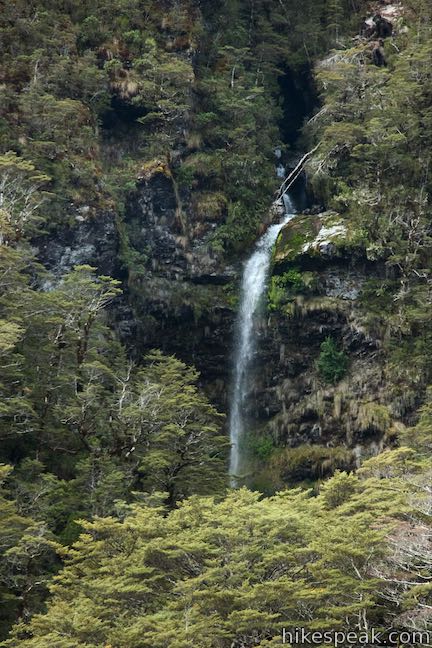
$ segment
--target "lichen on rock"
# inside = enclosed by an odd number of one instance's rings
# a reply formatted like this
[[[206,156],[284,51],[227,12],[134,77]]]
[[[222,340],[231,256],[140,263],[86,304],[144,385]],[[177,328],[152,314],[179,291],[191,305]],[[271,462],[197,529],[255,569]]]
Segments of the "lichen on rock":
[[[284,226],[275,245],[274,260],[275,266],[289,262],[300,262],[306,258],[319,258],[328,259],[343,256],[346,250],[354,246],[354,232],[347,222],[336,212],[329,211],[314,216],[306,215],[299,215]]]

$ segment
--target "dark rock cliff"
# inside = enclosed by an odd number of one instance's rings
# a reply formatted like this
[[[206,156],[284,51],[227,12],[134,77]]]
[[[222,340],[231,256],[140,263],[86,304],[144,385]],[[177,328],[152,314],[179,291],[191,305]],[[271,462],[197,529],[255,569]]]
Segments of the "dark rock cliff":
[[[90,265],[96,267],[99,274],[117,277],[121,274],[121,263],[119,257],[119,238],[115,213],[107,212],[99,214],[95,217],[88,217],[85,210],[77,213],[73,223],[57,228],[54,233],[48,233],[33,240],[33,246],[37,255],[54,277],[58,279],[77,265]]]
[[[129,199],[123,225],[127,234],[129,251],[129,279],[127,288],[129,303],[133,313],[133,325],[125,341],[137,356],[155,347],[195,365],[202,375],[202,383],[211,397],[223,410],[227,409],[227,386],[229,382],[231,342],[233,329],[237,274],[234,268],[220,262],[203,239],[196,237],[190,240],[185,219],[189,219],[188,208],[181,207],[174,183],[168,172],[159,171],[140,181]],[[179,209],[185,209],[180,217]]]
[[[259,327],[255,372],[248,407],[250,429],[265,438],[270,437],[275,447],[294,447],[304,444],[318,444],[324,446],[349,446],[357,456],[374,453],[382,447],[384,437],[390,438],[400,413],[389,397],[379,337],[372,335],[364,324],[365,312],[360,302],[361,290],[370,274],[382,271],[369,262],[344,224],[332,212],[321,215],[297,216],[281,233],[274,252],[273,273],[278,275],[295,266],[307,279],[308,286],[288,299],[282,308],[263,313]],[[214,402],[227,412],[232,364],[233,333],[241,268],[240,261],[235,267],[223,265],[210,251],[204,240],[187,241],[178,217],[178,203],[171,178],[163,173],[158,173],[139,184],[130,198],[125,219],[130,245],[139,260],[131,263],[128,288],[134,323],[131,344],[137,353],[157,346],[195,365],[201,373],[202,384]],[[325,384],[318,374],[317,365],[321,344],[329,336],[336,340],[350,359],[347,376],[335,385]]]
[[[359,299],[364,284],[370,274],[380,272],[365,257],[336,215],[328,213],[321,215],[299,215],[282,230],[274,250],[273,273],[275,277],[294,267],[307,279],[304,287],[279,308],[263,312],[259,327],[253,383],[248,402],[249,428],[263,438],[270,438],[275,447],[295,447],[306,443],[330,447],[346,445],[358,456],[377,451],[401,414],[389,397],[378,337],[371,335],[363,323],[364,315]],[[120,229],[112,213],[94,220],[78,219],[75,227],[66,227],[53,239],[47,238],[34,241],[44,262],[58,277],[76,264],[94,264],[99,272],[124,279],[124,294],[111,311],[112,320],[131,353],[138,359],[149,350],[156,347],[196,366],[201,373],[201,385],[222,411],[228,412],[234,328],[241,270],[240,258],[234,266],[224,263],[213,253],[204,236],[190,239],[185,224],[191,221],[191,200],[180,206],[174,182],[166,168],[161,166],[140,179],[130,195]],[[338,341],[349,357],[348,375],[336,385],[325,384],[319,377],[316,365],[322,342],[329,336]]]
[[[266,316],[262,318],[254,385],[249,398],[249,411],[251,426],[256,428],[261,436],[270,436],[275,446],[295,447],[305,444],[317,444],[327,447],[346,446],[354,451],[353,461],[380,450],[385,442],[389,442],[399,421],[410,410],[410,404],[401,402],[391,391],[389,379],[385,372],[380,340],[367,325],[367,308],[362,300],[362,292],[368,278],[384,273],[384,269],[369,262],[354,237],[337,215],[327,213],[295,217],[281,232],[275,247],[273,262],[273,274],[277,278],[292,269],[303,283],[295,290],[287,290],[284,299]],[[342,379],[331,385],[320,376],[317,365],[322,343],[330,337],[342,348],[348,358],[348,370]]]

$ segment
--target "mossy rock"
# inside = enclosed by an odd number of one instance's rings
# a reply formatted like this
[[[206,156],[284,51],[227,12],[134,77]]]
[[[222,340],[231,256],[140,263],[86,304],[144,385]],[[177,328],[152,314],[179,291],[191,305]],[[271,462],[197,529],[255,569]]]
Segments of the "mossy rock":
[[[337,470],[348,470],[352,469],[354,462],[354,457],[352,451],[344,446],[328,447],[317,445],[308,445],[304,444],[293,448],[285,448],[274,454],[270,462],[273,470],[280,475],[280,480],[284,483],[294,483],[306,480],[315,480],[332,475]]]
[[[275,265],[291,262],[297,262],[309,257],[327,259],[343,255],[346,250],[354,245],[355,236],[347,221],[343,220],[341,216],[334,212],[325,212],[325,213],[313,216],[305,215],[298,215],[284,226],[279,235],[275,246],[273,259]]]
[[[200,221],[204,220],[212,222],[221,222],[225,221],[227,206],[227,198],[222,192],[197,192],[194,197],[193,206],[196,220]]]
[[[161,174],[167,177],[171,177],[171,173],[168,165],[165,161],[158,159],[153,159],[142,164],[138,174],[138,180],[147,181],[157,174]]]
[[[384,434],[388,431],[391,425],[391,417],[388,408],[384,405],[374,402],[365,402],[360,404],[357,420],[358,427],[363,432],[367,432],[369,431]]]
[[[316,234],[315,218],[308,216],[299,215],[282,228],[277,239],[274,250],[274,262],[278,263],[286,261],[294,261],[301,253],[302,249],[306,243],[314,239]]]

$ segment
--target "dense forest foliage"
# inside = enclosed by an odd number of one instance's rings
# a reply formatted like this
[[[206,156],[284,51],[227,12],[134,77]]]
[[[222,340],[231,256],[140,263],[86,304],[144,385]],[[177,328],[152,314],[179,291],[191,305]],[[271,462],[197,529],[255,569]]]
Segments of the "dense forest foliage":
[[[5,646],[134,648],[280,646],[282,627],[303,626],[309,629],[431,628],[432,581],[430,571],[430,465],[432,410],[429,391],[431,327],[430,108],[432,41],[429,0],[405,3],[406,15],[394,37],[385,43],[386,67],[373,66],[369,44],[350,37],[359,30],[367,3],[356,0],[201,0],[31,1],[1,2],[0,127],[0,634]],[[400,403],[425,401],[411,425],[400,430],[392,448],[363,464],[356,474],[341,472],[307,490],[293,489],[265,498],[246,489],[227,493],[227,442],[223,417],[201,391],[197,370],[156,349],[133,362],[111,323],[110,309],[121,297],[137,257],[123,220],[126,197],[139,180],[156,171],[171,179],[178,199],[179,226],[186,241],[201,234],[192,213],[206,211],[216,223],[205,242],[219,257],[230,259],[254,241],[275,191],[274,148],[290,149],[296,135],[284,125],[289,116],[282,79],[291,74],[311,102],[314,69],[322,104],[303,131],[304,143],[320,144],[307,169],[315,199],[344,217],[371,261],[382,263],[382,279],[372,279],[363,297],[367,306],[366,330],[380,330]],[[120,277],[100,276],[94,267],[80,264],[60,277],[49,272],[38,257],[36,241],[53,241],[59,228],[114,212],[121,238]],[[322,370],[332,382],[338,371],[322,358]],[[275,281],[272,307],[276,307],[285,287]],[[330,340],[322,351],[335,359]]]
[[[405,2],[404,8],[412,23],[404,24],[401,18],[392,39],[385,41],[386,66],[370,65],[370,44],[361,40],[352,42],[345,50],[336,50],[317,66],[317,78],[322,90],[323,106],[313,120],[311,128],[320,144],[318,151],[309,164],[311,180],[328,209],[334,209],[346,219],[357,247],[364,250],[369,261],[383,265],[383,279],[372,278],[362,296],[366,314],[364,325],[369,331],[377,331],[385,343],[389,358],[387,369],[393,376],[403,409],[428,382],[431,370],[429,349],[431,342],[430,314],[431,298],[430,267],[432,248],[430,209],[430,89],[429,68],[431,53],[430,7],[428,2]]]
[[[52,3],[42,1],[6,3],[2,16],[2,81],[1,146],[4,151],[12,150],[31,162],[45,178],[44,214],[50,227],[81,214],[119,207],[136,180],[158,166],[176,180],[181,191],[194,190],[194,202],[227,219],[226,225],[217,231],[214,248],[228,251],[250,243],[269,204],[275,186],[272,163],[282,112],[278,79],[287,68],[298,69],[310,64],[333,43],[339,27],[358,22],[355,3],[344,0],[288,3],[265,0],[250,2],[164,2],[140,1]],[[192,223],[182,222],[187,235],[193,234]]]

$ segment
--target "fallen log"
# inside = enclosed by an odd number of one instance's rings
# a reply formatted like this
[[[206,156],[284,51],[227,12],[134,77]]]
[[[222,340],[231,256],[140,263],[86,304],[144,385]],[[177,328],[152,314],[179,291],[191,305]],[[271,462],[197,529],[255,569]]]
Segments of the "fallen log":
[[[305,164],[308,159],[319,147],[321,143],[318,143],[313,149],[305,154],[301,159],[293,171],[289,174],[280,187],[277,193],[276,201],[281,198],[286,194],[297,179],[303,170]]]

